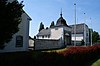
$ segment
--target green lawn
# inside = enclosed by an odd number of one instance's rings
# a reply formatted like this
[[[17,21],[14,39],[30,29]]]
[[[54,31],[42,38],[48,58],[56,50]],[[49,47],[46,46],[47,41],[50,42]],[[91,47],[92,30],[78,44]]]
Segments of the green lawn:
[[[62,48],[60,49],[51,50],[43,51],[41,52],[61,52],[67,49],[68,48]]]
[[[99,59],[90,66],[100,66],[100,59]]]

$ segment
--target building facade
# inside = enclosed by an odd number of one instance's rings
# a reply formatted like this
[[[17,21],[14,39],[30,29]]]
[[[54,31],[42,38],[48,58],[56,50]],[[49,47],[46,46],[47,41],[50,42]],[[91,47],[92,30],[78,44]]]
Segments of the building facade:
[[[29,23],[31,19],[25,12],[23,12],[22,17],[22,21],[19,25],[18,28],[19,26],[19,31],[15,34],[14,34],[12,39],[7,45],[5,42],[5,48],[4,49],[0,49],[0,52],[11,52],[24,51],[28,51],[29,37]],[[8,0],[8,2],[11,2],[15,0],[13,0]]]
[[[74,32],[75,30],[75,25],[70,25],[71,28],[72,26],[72,42],[74,45],[75,40],[76,41],[76,45],[81,45],[82,43],[80,42],[84,41],[84,46],[90,45],[89,44],[89,30],[88,26],[84,23],[80,23],[82,24],[76,24],[76,33]],[[75,33],[76,35],[76,40],[75,38]]]
[[[34,50],[34,38],[31,38],[29,35],[29,48],[30,50]]]
[[[47,29],[43,29],[36,35],[38,42],[35,42],[35,48],[37,50],[37,46],[39,50],[41,48],[41,49],[45,49],[45,48],[47,49],[49,48],[50,49],[51,48],[52,49],[52,48],[61,48],[61,47],[66,47],[66,46],[71,44],[71,27],[66,24],[66,20],[62,17],[62,13],[60,14],[60,18],[57,20],[56,25],[50,28],[47,28]],[[41,46],[39,45],[40,44],[39,39],[41,41],[42,39]],[[56,43],[54,44],[55,47],[53,47],[51,46],[53,43]],[[48,44],[49,45],[48,48],[46,48]],[[47,43],[43,43],[43,41]],[[43,48],[41,48],[42,46]],[[46,40],[48,40],[46,41]],[[47,42],[47,41],[49,41]],[[48,43],[49,42],[49,44]],[[43,40],[44,39],[44,40]],[[55,41],[54,40],[55,40]],[[39,43],[38,42],[39,42]],[[59,43],[58,43],[59,42]],[[47,44],[47,45],[46,45]],[[59,45],[59,46],[58,46]]]

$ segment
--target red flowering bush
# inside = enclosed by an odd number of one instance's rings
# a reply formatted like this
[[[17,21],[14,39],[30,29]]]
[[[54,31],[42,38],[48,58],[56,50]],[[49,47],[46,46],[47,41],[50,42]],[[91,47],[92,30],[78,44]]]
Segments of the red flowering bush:
[[[95,46],[81,47],[79,46],[67,48],[67,49],[58,53],[59,52],[48,52],[50,53],[46,52],[42,52],[38,51],[40,52],[36,51],[35,53],[35,51],[24,53],[26,52],[20,53],[12,53],[14,54],[10,53],[12,54],[6,53],[7,54],[3,53],[5,54],[0,54],[0,66],[5,66],[6,64],[10,66],[12,65],[13,66],[91,66],[92,63],[96,61],[96,60],[100,58],[100,45],[93,45]]]
[[[35,61],[37,64],[35,65],[39,66],[37,65],[51,66],[91,66],[91,64],[97,60],[99,57],[100,59],[100,45],[94,45],[94,46],[80,47],[81,46],[70,47],[63,51],[58,53],[56,52],[51,52],[49,53],[45,52],[40,55],[39,56]]]
[[[81,47],[79,46],[71,47],[66,50],[62,52],[59,53],[62,54],[66,59],[67,66],[68,65],[73,66],[77,65],[78,66],[82,65],[81,66],[83,65],[84,66],[88,64],[92,63],[98,58],[100,58],[99,56],[100,54],[100,45],[97,45],[93,46]]]

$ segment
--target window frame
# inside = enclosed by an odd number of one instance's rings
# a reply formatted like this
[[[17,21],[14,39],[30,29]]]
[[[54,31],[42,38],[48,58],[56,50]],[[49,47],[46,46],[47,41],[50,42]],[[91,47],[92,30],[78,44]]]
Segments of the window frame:
[[[23,36],[19,35],[17,35],[16,38],[16,47],[23,47]]]

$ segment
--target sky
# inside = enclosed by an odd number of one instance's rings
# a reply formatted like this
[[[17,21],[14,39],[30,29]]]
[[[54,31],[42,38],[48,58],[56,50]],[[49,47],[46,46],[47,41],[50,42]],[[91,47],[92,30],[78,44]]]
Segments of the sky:
[[[56,22],[59,18],[60,17],[61,9],[62,9],[63,18],[66,20],[67,24],[67,25],[71,25],[75,24],[75,17],[74,19],[75,15],[74,16],[75,12],[75,5],[74,7],[75,0],[23,0],[25,2],[23,2],[24,8],[23,8],[25,11],[31,18],[32,19],[30,23],[29,36],[33,37],[32,38],[36,35],[37,35],[41,21],[43,23],[45,28],[50,26],[50,25],[53,20],[56,25]],[[89,28],[91,28],[95,31],[97,31],[100,35],[100,27],[99,29],[100,23],[100,0],[76,0],[76,23],[78,24],[83,23],[87,24]],[[18,0],[19,2],[22,1],[22,0]]]

